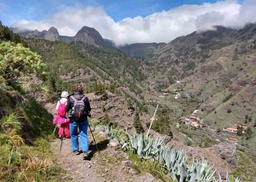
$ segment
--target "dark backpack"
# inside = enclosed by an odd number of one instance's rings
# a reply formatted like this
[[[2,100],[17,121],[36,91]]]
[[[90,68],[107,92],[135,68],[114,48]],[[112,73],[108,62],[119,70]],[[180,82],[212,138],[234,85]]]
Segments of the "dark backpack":
[[[74,100],[74,105],[73,109],[74,107],[73,114],[74,116],[76,121],[81,121],[86,118],[86,110],[84,100],[88,97],[84,96],[79,100],[78,100],[73,96],[70,97]]]
[[[59,100],[59,104],[58,109],[57,111],[59,116],[64,117],[66,116],[66,102],[68,101],[66,101],[63,103],[62,104]]]

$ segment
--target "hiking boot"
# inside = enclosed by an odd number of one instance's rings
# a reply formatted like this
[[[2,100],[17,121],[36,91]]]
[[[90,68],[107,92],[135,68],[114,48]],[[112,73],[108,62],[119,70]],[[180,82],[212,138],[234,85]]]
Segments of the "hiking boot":
[[[80,151],[78,150],[72,152],[76,155],[79,155],[80,153]]]
[[[89,153],[88,152],[84,152],[83,155],[84,160],[89,160]]]

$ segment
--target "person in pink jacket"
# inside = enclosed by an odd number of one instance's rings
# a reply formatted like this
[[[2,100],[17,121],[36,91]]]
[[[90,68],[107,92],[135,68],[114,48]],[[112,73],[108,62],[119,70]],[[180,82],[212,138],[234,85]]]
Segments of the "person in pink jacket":
[[[70,133],[69,124],[71,123],[67,122],[66,123],[60,124],[60,127],[58,132],[59,138],[63,137],[64,138],[70,138]],[[65,104],[63,105],[66,106],[67,105],[67,101],[68,93],[67,91],[63,91],[61,94],[61,99],[57,102],[56,109],[59,115],[61,114],[59,112],[60,108],[58,107],[63,107],[60,105]],[[66,117],[65,114],[66,113],[65,111],[64,116],[60,116],[62,117]],[[64,109],[65,109],[65,108],[64,106]]]

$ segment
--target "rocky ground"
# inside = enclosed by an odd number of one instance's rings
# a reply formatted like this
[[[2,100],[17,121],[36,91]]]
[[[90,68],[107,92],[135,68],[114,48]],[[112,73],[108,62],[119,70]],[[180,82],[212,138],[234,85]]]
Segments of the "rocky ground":
[[[51,144],[51,149],[53,153],[57,158],[57,164],[66,171],[66,175],[63,177],[63,181],[86,182],[84,181],[97,182],[130,182],[134,181],[141,182],[150,182],[159,181],[152,176],[152,175],[148,173],[144,174],[139,174],[136,170],[132,168],[132,164],[127,155],[121,150],[117,147],[114,141],[103,140],[99,142],[97,142],[98,150],[97,150],[90,133],[89,136],[91,142],[90,146],[90,160],[83,160],[82,154],[76,156],[71,150],[71,143],[70,139],[66,139],[62,141],[62,146],[60,151],[61,139],[55,139]]]

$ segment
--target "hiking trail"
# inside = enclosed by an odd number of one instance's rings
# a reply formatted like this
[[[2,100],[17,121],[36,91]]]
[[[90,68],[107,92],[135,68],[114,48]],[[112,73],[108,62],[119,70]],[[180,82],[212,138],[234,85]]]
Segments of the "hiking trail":
[[[141,182],[149,182],[162,181],[160,180],[156,180],[152,175],[148,173],[144,174],[139,174],[136,170],[132,168],[132,163],[129,159],[128,155],[124,152],[116,145],[114,141],[103,140],[98,143],[97,144],[99,151],[97,151],[96,147],[93,141],[93,139],[89,129],[88,134],[90,146],[89,145],[90,156],[90,160],[83,160],[83,156],[82,153],[79,155],[74,154],[71,149],[71,140],[67,139],[63,140],[62,146],[60,151],[61,139],[55,139],[50,143],[51,147],[51,150],[57,159],[56,164],[64,169],[66,173],[63,177],[63,181],[80,182],[90,181],[91,182],[134,182],[132,181]],[[94,131],[93,133],[94,137],[96,135]],[[96,142],[98,142],[97,139],[96,137]]]

